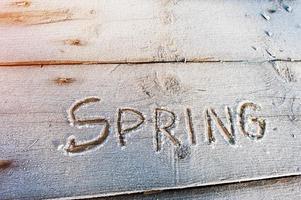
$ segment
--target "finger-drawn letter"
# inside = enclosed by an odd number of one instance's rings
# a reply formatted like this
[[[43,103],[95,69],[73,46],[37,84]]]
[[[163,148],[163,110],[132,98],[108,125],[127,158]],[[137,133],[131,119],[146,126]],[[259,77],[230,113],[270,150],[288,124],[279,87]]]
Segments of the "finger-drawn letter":
[[[172,112],[165,109],[157,108],[155,110],[155,122],[156,140],[156,150],[159,151],[161,150],[161,142],[162,144],[161,138],[161,134],[159,133],[163,133],[167,138],[171,140],[174,145],[179,146],[181,145],[180,141],[174,136],[170,133],[170,130],[173,126],[175,122],[176,118],[175,114]],[[163,120],[160,119],[163,113],[164,113],[170,116],[170,120],[165,123],[167,124],[161,125],[160,126],[160,122]]]
[[[121,146],[125,146],[125,141],[124,137],[125,133],[127,133],[136,129],[141,125],[144,123],[145,119],[142,113],[136,110],[129,108],[118,109],[117,126],[119,139]],[[131,127],[125,128],[122,127],[122,118],[125,113],[129,113],[134,114],[138,117],[138,121],[133,125]]]
[[[237,114],[238,112],[237,120],[238,118],[238,126],[239,130],[243,135],[248,137],[252,139],[260,139],[264,136],[266,125],[265,119],[257,117],[252,116],[247,118],[246,120],[245,113],[246,109],[250,108],[251,109],[254,111],[258,110],[261,108],[259,106],[254,103],[250,102],[242,102],[238,107]],[[257,125],[257,132],[254,134],[253,134],[248,131],[247,131],[245,126],[247,121],[254,123]]]
[[[231,144],[235,144],[234,132],[233,128],[233,124],[231,115],[229,107],[226,106],[225,109],[226,116],[227,122],[227,128],[224,124],[213,109],[211,108],[205,110],[205,131],[207,134],[207,136],[209,144],[215,141],[215,137],[213,136],[212,125],[212,118],[215,123],[217,128],[219,131],[227,141]]]
[[[186,123],[187,129],[191,144],[194,145],[196,144],[196,137],[193,126],[192,117],[191,110],[192,109],[188,108],[186,110]]]
[[[67,146],[65,150],[70,153],[79,153],[90,149],[102,144],[105,141],[109,134],[109,123],[107,119],[100,117],[88,119],[78,119],[76,116],[75,112],[81,107],[84,105],[94,103],[100,102],[100,99],[97,97],[89,97],[78,101],[72,105],[69,111],[69,121],[71,126],[76,126],[80,128],[80,127],[99,124],[100,125],[104,125],[104,127],[102,131],[99,136],[92,140],[78,144],[77,143],[75,138],[70,139]]]

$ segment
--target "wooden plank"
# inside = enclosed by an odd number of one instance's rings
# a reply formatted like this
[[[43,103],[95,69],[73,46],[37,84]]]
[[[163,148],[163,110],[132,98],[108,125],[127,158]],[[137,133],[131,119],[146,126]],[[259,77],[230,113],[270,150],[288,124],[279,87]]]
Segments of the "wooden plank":
[[[267,0],[259,1],[247,0],[243,1],[237,0],[192,0],[188,1],[168,0],[91,0],[83,2],[82,0],[53,0],[49,1],[39,0],[1,0],[0,5],[0,65],[35,63],[41,64],[92,62],[109,63],[128,62],[176,61],[239,60],[249,60],[256,61],[276,59],[289,59],[300,60],[301,47],[298,42],[301,38],[301,3],[297,1],[271,1]]]
[[[231,199],[248,200],[254,199],[267,200],[273,199],[274,200],[288,199],[293,200],[299,200],[301,197],[301,177],[293,177],[287,178],[282,178],[270,180],[252,181],[253,182],[231,184],[205,187],[184,189],[180,190],[160,191],[149,193],[130,195],[125,195],[114,197],[106,198],[104,199],[111,200],[128,199],[137,200],[135,199],[143,200],[154,199],[159,200],[163,199],[170,200],[182,199],[193,200],[209,200],[213,199],[218,200],[227,200]],[[97,200],[103,199],[101,198],[97,198]]]
[[[104,196],[142,191],[192,187],[300,174],[301,155],[300,114],[301,69],[299,62],[275,62],[273,63],[223,63],[116,65],[62,66],[1,68],[0,85],[1,94],[0,111],[0,160],[5,160],[10,164],[0,171],[0,199],[25,199],[87,196],[86,197]],[[159,109],[166,109],[175,114],[175,125],[168,128],[173,123],[172,114]],[[225,111],[225,105],[230,109],[230,118]],[[252,110],[251,103],[256,104],[258,109]],[[214,136],[215,142],[208,143],[213,139],[210,134]],[[76,145],[70,136],[75,136]],[[108,122],[110,127],[106,129]],[[234,134],[231,128],[233,124]]]

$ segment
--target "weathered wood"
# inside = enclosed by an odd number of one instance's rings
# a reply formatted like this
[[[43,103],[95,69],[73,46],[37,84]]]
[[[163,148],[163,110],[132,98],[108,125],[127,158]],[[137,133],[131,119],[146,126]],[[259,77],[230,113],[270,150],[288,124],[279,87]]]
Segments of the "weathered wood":
[[[300,62],[275,62],[273,63],[226,63],[174,64],[116,65],[65,66],[0,68],[0,87],[1,96],[0,105],[0,150],[1,160],[13,161],[10,165],[0,171],[0,199],[23,199],[87,196],[100,196],[170,188],[182,188],[284,176],[300,174],[301,159],[300,110],[301,73]],[[172,121],[165,109],[175,113],[175,127],[164,130]],[[243,102],[254,102],[261,110],[252,111],[249,103],[244,112]],[[229,106],[230,116],[225,113],[225,106]],[[232,121],[234,133],[227,120]],[[75,136],[75,143],[70,138],[71,134]],[[102,139],[94,140],[101,133]],[[130,112],[126,109],[134,109],[138,112]],[[90,102],[85,108],[80,105]],[[211,131],[212,137],[205,137]],[[106,133],[107,122],[110,126]],[[86,144],[85,140],[93,143]],[[208,139],[215,142],[208,143]],[[139,126],[140,121],[144,122]]]
[[[301,45],[297,42],[301,40],[301,3],[297,1],[273,1],[265,0],[261,1],[247,0],[242,1],[236,0],[192,0],[188,1],[170,0],[91,0],[87,1],[77,0],[53,0],[49,1],[39,0],[1,0],[0,5],[0,65],[32,63],[52,64],[59,63],[100,62],[109,63],[128,62],[177,61],[238,60],[245,60],[300,59]]]
[[[269,199],[278,200],[288,199],[291,200],[299,200],[301,197],[301,177],[290,177],[288,178],[284,178],[269,180],[252,181],[252,182],[210,186],[190,189],[186,189],[176,190],[151,192],[142,194],[128,195],[113,197],[109,198],[107,197],[104,199],[111,200],[128,199],[137,200],[135,199],[144,200],[153,199],[160,200],[162,199],[167,200],[171,199],[172,200],[181,199],[190,200],[199,200],[197,199],[206,200],[227,200],[231,199],[244,200],[250,200],[254,199],[263,200],[271,200]],[[101,198],[97,198],[97,200],[103,199]]]

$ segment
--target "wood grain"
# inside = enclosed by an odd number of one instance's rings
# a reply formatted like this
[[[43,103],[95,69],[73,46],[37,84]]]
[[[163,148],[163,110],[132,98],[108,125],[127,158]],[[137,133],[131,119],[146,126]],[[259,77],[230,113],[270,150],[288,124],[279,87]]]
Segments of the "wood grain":
[[[194,62],[211,61],[236,61],[240,60],[261,61],[277,59],[300,60],[301,47],[298,42],[301,38],[301,3],[297,1],[259,1],[247,0],[243,1],[235,0],[192,0],[188,1],[170,0],[110,0],[90,0],[84,2],[80,0],[53,0],[45,2],[44,0],[29,0],[25,1],[13,0],[1,0],[0,5],[0,65],[23,64],[30,63],[51,64],[55,63],[74,64],[83,62],[98,63],[156,62],[161,61],[190,61]]]
[[[1,98],[0,103],[0,151],[1,159],[12,160],[13,164],[0,171],[0,199],[69,198],[107,196],[115,194],[124,194],[143,191],[183,188],[287,176],[300,174],[301,159],[300,110],[301,73],[300,62],[274,62],[272,63],[227,63],[114,65],[84,65],[78,66],[18,67],[0,68],[0,87]],[[253,112],[250,108],[247,115],[257,116],[265,120],[266,126],[263,138],[255,140],[241,134],[239,130],[238,110],[240,103],[250,100],[262,108]],[[125,146],[121,146],[117,128],[118,122],[118,111],[121,108],[135,109],[142,113],[145,120],[141,126],[124,134]],[[92,140],[102,133],[103,124],[99,124],[101,118],[107,119],[110,125],[109,134],[104,143],[80,153],[67,154],[60,146],[67,144],[69,137],[73,135],[78,143]],[[159,125],[161,132],[159,140],[156,140],[156,131],[154,115],[157,108],[173,111],[176,117],[174,126],[166,131],[172,134],[162,132],[163,126]],[[211,113],[212,131],[216,141],[208,144],[205,132],[204,112],[207,108],[213,109],[223,124],[218,126],[219,120],[214,120]],[[235,144],[230,144],[225,136],[218,131],[225,129],[230,130],[224,109],[226,105],[230,108],[233,119]],[[138,115],[127,113],[122,122],[124,130],[136,124]],[[79,101],[88,97],[94,98],[87,107],[81,107],[77,111]],[[250,133],[257,127],[251,126],[255,119],[250,117],[251,122],[247,121]],[[89,121],[97,124],[89,124],[79,130],[77,122],[84,124]],[[191,130],[189,118],[192,122],[195,144],[192,144]],[[160,152],[155,150],[157,141],[163,141]],[[161,123],[170,123],[170,119],[162,117]],[[181,144],[171,142],[173,135]],[[188,117],[187,108],[191,109]],[[76,116],[69,114],[74,111]]]

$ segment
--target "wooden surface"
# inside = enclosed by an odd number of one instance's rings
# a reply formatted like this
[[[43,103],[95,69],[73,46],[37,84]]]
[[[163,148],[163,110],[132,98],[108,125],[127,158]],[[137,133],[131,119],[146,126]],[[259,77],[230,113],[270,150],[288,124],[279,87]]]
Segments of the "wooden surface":
[[[156,199],[160,200],[163,199],[172,200],[176,199],[199,200],[209,200],[213,199],[222,200],[248,200],[252,199],[267,200],[273,199],[274,200],[280,200],[284,199],[295,200],[299,200],[301,197],[301,181],[300,177],[291,177],[289,178],[285,178],[269,180],[259,181],[255,181],[244,183],[237,184],[219,185],[196,188],[193,188],[177,190],[159,191],[150,193],[146,193],[131,195],[120,196],[108,198],[104,198],[102,199],[114,200],[125,199],[142,200]],[[96,199],[100,200],[101,198]]]
[[[260,1],[246,0],[242,1],[236,0],[205,0],[201,1],[197,0],[182,1],[174,0],[113,0],[109,1],[103,0],[89,0],[88,2],[80,0],[53,0],[49,1],[39,0],[24,1],[28,4],[23,1],[1,0],[0,5],[0,53],[0,60],[2,64],[31,62],[50,63],[56,62],[73,63],[84,61],[97,62],[112,62],[116,63],[125,62],[141,62],[185,60],[190,61],[219,60],[242,60],[261,61],[273,59],[291,59],[300,60],[301,47],[297,43],[301,38],[301,4],[297,1]],[[287,5],[293,8],[292,12],[287,12],[283,7]],[[269,13],[268,9],[276,9],[275,13]],[[269,20],[265,19],[262,14],[267,15]]]
[[[155,189],[178,188],[234,182],[300,174],[301,159],[300,155],[301,143],[299,130],[301,73],[299,63],[276,62],[277,66],[285,66],[290,70],[293,81],[284,80],[275,70],[270,63],[261,64],[257,63],[159,64],[131,65],[101,65],[79,66],[21,67],[2,68],[0,81],[2,98],[1,105],[1,155],[12,162],[11,167],[1,172],[1,197],[6,198],[26,198],[41,197],[46,198],[79,196],[108,195]],[[104,126],[89,124],[81,129],[70,125],[70,109],[75,102],[90,96],[99,97],[101,102],[91,103],[75,112],[76,118],[89,119],[99,116],[108,119],[110,126],[109,136],[104,143],[84,152],[68,154],[61,146],[66,144],[69,137],[73,135],[79,143],[96,138]],[[246,101],[255,102],[262,109],[256,111],[248,110],[247,114],[265,119],[266,127],[263,138],[254,140],[242,135],[238,121],[238,105]],[[180,150],[166,137],[162,137],[163,142],[160,152],[156,147],[154,109],[163,108],[176,113],[176,125],[171,131],[182,144]],[[230,144],[224,137],[216,123],[212,122],[212,130],[216,141],[208,145],[205,128],[204,115],[205,108],[213,108],[227,128],[224,106],[229,106],[233,118],[235,145]],[[132,108],[142,113],[146,120],[138,129],[125,134],[126,145],[122,147],[117,132],[117,110],[121,108]],[[191,108],[192,120],[197,144],[191,145],[185,114],[185,108]],[[129,113],[123,117],[123,126],[131,127],[138,121],[136,116]],[[258,127],[252,127],[251,123],[246,121],[250,132],[255,133]],[[164,115],[162,124],[169,123],[170,119]]]
[[[83,1],[79,0],[23,1],[1,0],[0,5],[0,192],[0,199],[74,199],[107,197],[117,195],[116,199],[122,198],[171,199],[300,199],[301,149],[300,121],[301,77],[301,5],[299,1],[239,0],[125,0],[95,0]],[[164,191],[159,194],[152,194],[156,190]],[[131,193],[149,193],[144,195]]]

